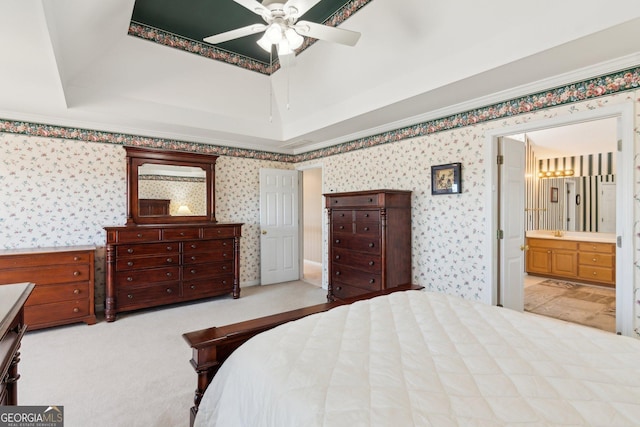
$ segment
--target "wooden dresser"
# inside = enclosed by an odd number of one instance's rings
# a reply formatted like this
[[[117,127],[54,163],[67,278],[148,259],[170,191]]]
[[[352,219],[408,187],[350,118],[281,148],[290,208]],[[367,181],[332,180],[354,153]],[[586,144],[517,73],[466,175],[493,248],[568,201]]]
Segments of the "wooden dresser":
[[[0,406],[11,405],[18,405],[17,397],[18,365],[20,358],[19,350],[22,338],[26,330],[23,307],[34,287],[33,283],[17,283],[0,287]]]
[[[22,282],[31,282],[35,284],[35,288],[25,305],[25,320],[30,330],[79,322],[94,324],[96,320],[94,305],[94,268],[95,246],[72,246],[64,247],[0,250],[0,284],[6,284]]]
[[[411,283],[411,192],[394,190],[374,190],[370,191],[325,194],[329,220],[329,263],[328,300],[342,299]]]
[[[234,299],[240,296],[239,276],[241,224],[235,223],[200,224],[174,224],[170,225],[107,227],[106,264],[106,291],[105,314],[107,321],[112,322],[120,312],[232,293]]]

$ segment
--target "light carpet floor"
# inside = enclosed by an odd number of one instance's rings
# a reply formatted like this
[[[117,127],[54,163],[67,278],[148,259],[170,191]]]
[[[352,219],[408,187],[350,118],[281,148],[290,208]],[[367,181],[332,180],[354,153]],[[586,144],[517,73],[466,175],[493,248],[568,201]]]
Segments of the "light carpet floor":
[[[593,327],[615,333],[616,309],[615,289],[595,286],[583,285],[566,281],[549,279],[534,285],[525,287],[525,302],[524,307],[525,311]]]
[[[117,315],[116,322],[107,323],[103,320],[94,325],[77,324],[27,333],[23,340],[19,369],[21,376],[18,386],[19,405],[64,405],[65,427],[172,426],[188,426],[196,382],[196,374],[190,364],[191,350],[182,337],[183,333],[214,326],[220,326],[253,318],[326,302],[326,291],[318,287],[299,281],[282,284],[242,288],[240,299],[234,300],[228,295],[203,301]]]

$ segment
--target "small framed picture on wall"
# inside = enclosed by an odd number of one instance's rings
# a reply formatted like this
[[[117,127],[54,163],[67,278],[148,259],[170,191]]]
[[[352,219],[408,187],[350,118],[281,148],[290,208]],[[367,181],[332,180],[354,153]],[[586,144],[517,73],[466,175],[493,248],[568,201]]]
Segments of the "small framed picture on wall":
[[[556,187],[551,187],[550,190],[550,202],[554,203],[558,203],[558,188]]]
[[[431,167],[432,185],[432,195],[453,194],[457,194],[462,193],[461,182],[461,163],[449,163],[451,164],[440,165]]]

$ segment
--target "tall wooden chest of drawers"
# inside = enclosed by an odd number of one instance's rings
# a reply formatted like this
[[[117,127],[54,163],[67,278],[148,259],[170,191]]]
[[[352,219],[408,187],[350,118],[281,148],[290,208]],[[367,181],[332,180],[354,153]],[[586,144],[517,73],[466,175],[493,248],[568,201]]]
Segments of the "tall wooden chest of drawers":
[[[194,225],[182,224],[170,225],[107,227],[106,266],[106,287],[105,318],[110,322],[115,320],[115,313],[231,293],[237,299],[240,293],[239,281],[241,224],[231,223],[216,223],[212,224]]]
[[[35,288],[25,304],[24,312],[25,322],[30,330],[78,322],[94,324],[96,320],[94,305],[94,268],[95,246],[72,246],[64,247],[2,250],[0,254],[0,284],[6,284],[22,282],[31,282],[35,284]]]
[[[369,292],[410,284],[411,280],[411,192],[395,190],[375,190],[369,191],[325,194],[329,220],[329,265],[328,300],[347,298]]]

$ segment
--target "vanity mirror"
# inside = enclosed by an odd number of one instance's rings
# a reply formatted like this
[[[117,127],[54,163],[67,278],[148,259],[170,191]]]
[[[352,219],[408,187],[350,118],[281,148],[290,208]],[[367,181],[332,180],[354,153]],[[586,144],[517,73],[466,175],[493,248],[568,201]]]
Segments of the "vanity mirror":
[[[140,224],[165,224],[207,222],[215,222],[215,163],[218,156],[193,153],[173,152],[132,147],[125,147],[127,155],[128,203],[127,225]]]

